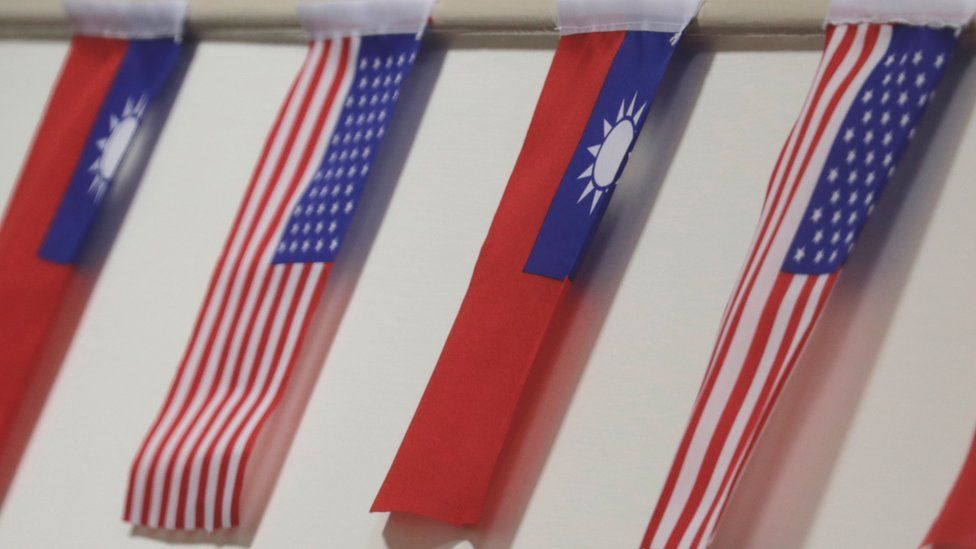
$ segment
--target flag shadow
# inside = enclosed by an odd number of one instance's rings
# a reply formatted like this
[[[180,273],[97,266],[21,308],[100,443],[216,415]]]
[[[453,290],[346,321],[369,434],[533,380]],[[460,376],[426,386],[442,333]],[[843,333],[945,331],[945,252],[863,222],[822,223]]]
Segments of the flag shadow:
[[[330,272],[321,302],[313,316],[293,370],[278,407],[271,415],[258,436],[245,475],[241,497],[241,526],[208,533],[204,531],[171,531],[138,527],[132,528],[132,534],[172,543],[208,543],[249,547],[257,533],[308,403],[373,244],[413,144],[432,91],[442,67],[446,49],[438,44],[438,37],[425,36],[414,65],[400,92],[400,96],[377,155],[353,221],[345,237],[343,246]]]
[[[658,193],[670,167],[714,56],[708,48],[685,43],[676,52],[654,100],[645,129],[640,138],[617,191],[620,195],[609,207],[572,286],[550,326],[524,390],[505,446],[494,474],[481,523],[472,527],[454,527],[426,518],[400,513],[391,514],[383,532],[387,546],[399,549],[429,549],[452,546],[461,539],[479,548],[511,546],[583,372],[644,228],[653,210]]]
[[[112,185],[85,241],[63,303],[55,321],[47,336],[10,438],[10,444],[0,460],[0,507],[1,509],[47,398],[70,346],[88,301],[131,205],[180,89],[196,47],[191,43],[185,43],[177,63],[170,77],[147,112],[145,120],[134,138]]]
[[[896,311],[943,190],[953,158],[958,154],[958,145],[973,114],[976,92],[964,79],[967,67],[972,67],[974,54],[961,47],[945,76],[939,94],[918,126],[914,145],[909,147],[877,210],[873,221],[867,225],[826,307],[823,316],[780,399],[720,523],[714,543],[714,548],[763,546],[796,547],[803,546],[820,507],[832,473]],[[917,532],[920,541],[926,532]]]

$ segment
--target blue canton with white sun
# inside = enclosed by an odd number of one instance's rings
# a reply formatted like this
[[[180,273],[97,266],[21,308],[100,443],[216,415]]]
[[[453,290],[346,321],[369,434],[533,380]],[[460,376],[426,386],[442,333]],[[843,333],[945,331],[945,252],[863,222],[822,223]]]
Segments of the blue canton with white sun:
[[[377,146],[384,135],[402,83],[415,59],[419,41],[415,35],[381,35],[362,38],[355,74],[332,136],[316,173],[292,211],[276,250],[273,263],[309,263],[334,261],[342,243],[361,196],[376,153]]]
[[[792,273],[817,275],[835,272],[843,265],[875,204],[895,170],[895,166],[915,132],[915,127],[943,73],[956,40],[954,31],[895,25],[889,48],[863,85],[845,118],[829,154],[802,221],[790,247],[782,269]]]
[[[154,98],[162,89],[180,57],[181,43],[171,38],[130,40],[111,86],[104,97],[73,171],[70,183],[64,193],[37,254],[44,260],[61,264],[73,264],[78,260],[91,229],[116,177],[122,175],[124,160]],[[130,171],[130,178],[136,173]]]
[[[573,155],[560,181],[523,269],[526,273],[562,280],[573,277],[588,246],[606,210],[647,116],[650,105],[675,47],[677,36],[670,33],[634,31],[626,33],[603,80],[603,84],[590,113]],[[553,136],[555,142],[566,136]]]

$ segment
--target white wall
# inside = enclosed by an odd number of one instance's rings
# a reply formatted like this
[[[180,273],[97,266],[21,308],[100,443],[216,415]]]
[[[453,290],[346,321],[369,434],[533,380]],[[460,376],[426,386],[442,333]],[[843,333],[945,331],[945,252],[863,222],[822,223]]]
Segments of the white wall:
[[[818,52],[685,46],[674,62],[616,197],[530,385],[535,395],[525,408],[490,498],[489,517],[481,529],[454,529],[416,518],[367,513],[436,360],[519,147],[551,57],[551,40],[486,39],[431,43],[419,62],[352,233],[327,288],[323,311],[289,392],[289,401],[260,441],[277,452],[263,456],[249,474],[255,501],[268,501],[256,530],[210,540],[264,547],[633,547],[638,542],[664,479],[705,367],[721,314],[749,243],[769,172],[816,67]],[[907,160],[917,166],[900,172],[869,225],[726,516],[716,547],[910,547],[921,539],[956,473],[975,422],[976,294],[969,283],[976,259],[971,210],[975,202],[976,122],[971,121],[976,75],[967,53],[958,59]],[[168,387],[226,232],[275,111],[304,54],[301,46],[206,43],[199,45],[138,188],[116,188],[74,296],[91,295],[0,515],[0,547],[151,547],[166,541],[209,542],[202,536],[157,536],[120,522],[128,464]],[[6,200],[65,50],[64,43],[0,41],[0,200]],[[280,476],[268,473],[283,458]]]

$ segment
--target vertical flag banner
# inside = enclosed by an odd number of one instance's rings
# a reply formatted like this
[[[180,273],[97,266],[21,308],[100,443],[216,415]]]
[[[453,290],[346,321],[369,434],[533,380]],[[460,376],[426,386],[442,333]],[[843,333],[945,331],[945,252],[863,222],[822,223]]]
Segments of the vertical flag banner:
[[[210,285],[172,386],[131,467],[125,519],[134,524],[171,529],[212,529],[237,526],[240,522],[241,494],[246,466],[261,427],[279,403],[309,323],[358,204],[403,81],[414,62],[432,0],[369,0],[301,6],[299,13],[312,38],[302,66],[270,132],[211,279]]]
[[[14,451],[10,437],[48,335],[61,309],[81,248],[117,171],[151,103],[171,73],[179,57],[186,3],[175,1],[151,1],[134,4],[95,2],[71,2],[64,4],[75,30],[66,58],[0,226],[0,406],[0,452]]]
[[[715,526],[778,397],[804,347],[847,258],[911,138],[955,47],[959,27],[972,16],[972,9],[956,9],[959,0],[922,2],[837,0],[831,5],[823,57],[807,99],[773,170],[758,228],[743,270],[726,309],[712,357],[690,419],[641,546],[654,548],[703,547],[710,542]],[[932,9],[932,18],[918,9]]]
[[[423,515],[455,524],[477,524],[495,466],[504,445],[523,387],[535,360],[538,348],[613,194],[680,34],[698,9],[698,0],[616,1],[559,0],[561,38],[519,156],[476,263],[470,285],[433,374],[371,511],[396,511]]]
[[[965,462],[939,514],[923,542],[921,547],[951,547],[971,549],[976,549],[976,437],[974,439]]]

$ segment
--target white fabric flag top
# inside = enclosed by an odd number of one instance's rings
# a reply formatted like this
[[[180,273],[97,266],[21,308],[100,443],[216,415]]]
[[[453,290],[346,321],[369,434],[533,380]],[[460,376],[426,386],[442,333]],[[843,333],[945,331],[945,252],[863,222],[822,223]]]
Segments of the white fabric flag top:
[[[831,5],[822,60],[805,103],[774,167],[754,240],[723,317],[715,347],[689,421],[641,546],[648,549],[707,547],[728,500],[790,374],[861,231],[915,133],[915,126],[930,101],[955,47],[960,27],[974,15],[972,1],[837,0]]]
[[[300,14],[314,41],[272,128],[215,270],[180,366],[165,401],[132,464],[125,519],[135,524],[168,529],[223,529],[240,524],[245,470],[260,429],[281,399],[306,332],[359,201],[404,80],[417,55],[421,33],[432,8],[433,0],[369,0],[302,7]]]
[[[704,0],[557,0],[557,15],[560,34],[565,35],[591,32],[622,31],[644,31],[674,33],[681,33],[698,13]]]
[[[95,0],[64,0],[63,6],[76,34],[112,38],[135,39],[145,39],[165,37],[178,37],[182,35],[187,6],[186,0],[145,0],[137,3],[117,1]]]
[[[941,27],[954,27],[959,28],[968,24],[976,11],[976,0],[833,0],[829,6],[826,22],[834,25],[867,23],[894,24],[898,23],[918,26]]]

